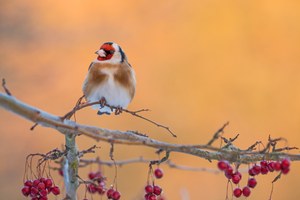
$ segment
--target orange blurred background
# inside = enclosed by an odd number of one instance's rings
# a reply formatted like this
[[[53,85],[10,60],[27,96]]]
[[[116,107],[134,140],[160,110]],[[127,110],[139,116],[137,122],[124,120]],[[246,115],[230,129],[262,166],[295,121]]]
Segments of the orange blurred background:
[[[293,0],[263,1],[223,1],[219,0],[183,1],[176,0],[154,1],[137,0],[119,1],[90,1],[68,0],[56,2],[48,0],[38,1],[0,0],[0,77],[6,78],[8,86],[13,94],[22,101],[57,115],[62,115],[69,111],[82,93],[81,86],[90,63],[95,57],[94,53],[104,41],[115,41],[122,46],[136,72],[137,78],[137,94],[128,109],[148,108],[152,110],[146,116],[171,127],[178,136],[176,140],[164,131],[146,122],[128,115],[98,117],[93,109],[86,109],[77,114],[77,122],[117,130],[138,130],[156,139],[173,143],[196,144],[204,144],[211,138],[213,133],[227,121],[231,121],[224,136],[231,137],[241,134],[235,145],[245,148],[259,140],[266,141],[269,136],[287,138],[290,146],[300,146],[300,11],[300,1]],[[15,115],[0,109],[0,161],[0,189],[1,199],[25,199],[21,194],[24,165],[26,155],[37,152],[44,153],[57,147],[61,147],[65,137],[54,130],[38,126],[32,133],[29,129],[33,124]],[[182,171],[162,166],[165,172],[165,177],[157,183],[163,187],[167,200],[196,200],[200,199],[225,200],[226,182],[225,176],[201,172]],[[147,179],[147,164],[134,164],[121,167],[118,172],[118,188],[122,194],[122,199],[131,200],[143,200],[143,188]],[[299,162],[294,162],[290,173],[276,182],[272,200],[296,200],[300,198],[299,182],[300,166]],[[142,156],[146,158],[157,159],[153,148],[116,145],[115,158],[119,160]],[[268,199],[271,189],[271,182],[276,175],[272,174],[265,176],[259,176],[257,186],[248,199]],[[199,158],[176,153],[171,153],[171,160],[178,164],[199,167],[216,168],[216,162],[211,163]],[[86,149],[95,144],[94,140],[82,136],[77,139],[79,149]],[[101,149],[96,152],[103,159],[109,159],[109,146],[100,141]],[[105,173],[110,185],[114,176],[114,169],[104,166]],[[81,177],[86,178],[88,171],[98,169],[94,166],[79,170]],[[79,200],[84,198],[83,185],[79,193]],[[61,177],[55,176],[56,183],[62,183]],[[245,177],[241,185],[245,185]]]

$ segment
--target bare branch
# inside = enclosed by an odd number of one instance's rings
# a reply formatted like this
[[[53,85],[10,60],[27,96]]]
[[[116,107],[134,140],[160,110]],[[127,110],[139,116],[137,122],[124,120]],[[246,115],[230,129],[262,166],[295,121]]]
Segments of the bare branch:
[[[146,146],[157,149],[163,149],[164,151],[185,153],[210,160],[219,160],[224,159],[230,161],[228,162],[249,163],[259,161],[267,157],[271,160],[280,160],[284,158],[288,158],[292,161],[295,160],[300,161],[300,154],[291,154],[280,152],[247,152],[237,149],[220,149],[205,145],[197,145],[175,144],[160,141],[133,133],[129,131],[124,132],[115,130],[109,130],[92,126],[82,125],[70,120],[63,120],[59,117],[48,113],[26,104],[7,94],[0,93],[0,106],[25,118],[42,126],[53,128],[64,134],[73,135],[84,135],[98,141],[100,140],[115,144],[138,145]]]

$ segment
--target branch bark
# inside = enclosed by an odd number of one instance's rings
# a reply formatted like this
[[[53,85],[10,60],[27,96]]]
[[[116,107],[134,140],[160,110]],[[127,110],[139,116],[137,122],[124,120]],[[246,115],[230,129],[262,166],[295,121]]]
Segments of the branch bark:
[[[78,178],[78,170],[79,164],[78,151],[76,145],[76,135],[72,134],[66,134],[65,137],[65,142],[67,151],[67,155],[65,160],[63,169],[64,175],[64,179],[66,191],[66,200],[77,200],[77,198],[76,191],[79,185]]]
[[[231,162],[235,162],[247,164],[259,161],[263,159],[278,160],[285,158],[288,158],[293,161],[300,161],[300,154],[291,154],[280,152],[263,153],[255,152],[242,151],[237,148],[233,148],[229,147],[225,149],[216,148],[209,145],[196,145],[174,144],[155,140],[130,131],[123,132],[116,130],[109,130],[107,129],[79,124],[71,120],[63,120],[61,117],[53,115],[34,107],[26,104],[13,97],[3,93],[0,93],[0,106],[7,110],[15,113],[27,119],[28,120],[43,126],[55,129],[63,134],[74,135],[74,136],[83,135],[94,139],[97,141],[105,141],[111,143],[131,145],[139,145],[146,146],[171,152],[178,152],[192,155],[209,160],[219,160],[223,159]]]

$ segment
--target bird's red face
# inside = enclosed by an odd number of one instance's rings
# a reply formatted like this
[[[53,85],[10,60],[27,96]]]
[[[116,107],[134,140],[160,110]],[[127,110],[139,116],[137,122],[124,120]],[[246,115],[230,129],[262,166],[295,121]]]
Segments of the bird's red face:
[[[115,52],[115,48],[111,45],[113,44],[109,42],[108,43],[104,43],[96,53],[98,55],[97,59],[100,61],[103,61],[111,59]]]

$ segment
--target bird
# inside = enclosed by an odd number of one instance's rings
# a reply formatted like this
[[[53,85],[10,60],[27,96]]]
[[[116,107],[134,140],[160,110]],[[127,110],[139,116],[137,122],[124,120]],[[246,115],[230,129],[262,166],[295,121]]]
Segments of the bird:
[[[113,42],[106,42],[101,45],[100,49],[95,52],[97,54],[97,58],[93,60],[88,69],[88,72],[83,83],[82,88],[83,94],[85,99],[87,103],[96,102],[101,102],[92,106],[92,108],[98,110],[97,115],[110,114],[114,111],[117,115],[117,110],[121,111],[121,110],[126,108],[132,100],[135,94],[136,86],[136,78],[134,70],[129,63],[127,58],[123,50],[117,43]],[[116,108],[118,109],[112,109],[112,107]]]

